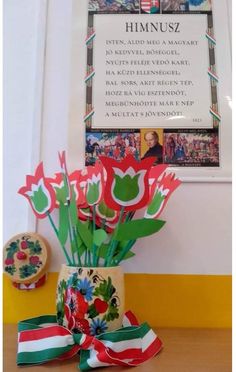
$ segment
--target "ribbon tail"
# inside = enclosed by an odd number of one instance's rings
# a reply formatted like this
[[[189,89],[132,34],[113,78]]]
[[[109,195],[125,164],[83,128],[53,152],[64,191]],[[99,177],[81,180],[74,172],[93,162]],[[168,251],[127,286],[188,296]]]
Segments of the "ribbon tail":
[[[19,332],[18,342],[17,365],[31,365],[44,363],[52,360],[57,359],[63,360],[71,357],[77,353],[80,348],[80,345],[75,345],[73,337],[69,330],[61,326],[57,325],[51,326],[25,330]]]
[[[136,366],[141,364],[156,355],[162,349],[162,342],[148,325],[145,323],[139,326],[130,326],[111,332],[106,333],[98,336],[93,340],[93,348],[89,350],[81,350],[80,355],[80,361],[79,368],[84,372],[97,367],[113,366],[117,365],[122,366]]]

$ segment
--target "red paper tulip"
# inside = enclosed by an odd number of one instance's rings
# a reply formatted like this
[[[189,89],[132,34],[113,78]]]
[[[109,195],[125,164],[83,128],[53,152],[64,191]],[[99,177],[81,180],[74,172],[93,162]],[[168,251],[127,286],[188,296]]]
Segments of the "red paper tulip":
[[[152,192],[153,197],[145,212],[144,218],[148,218],[155,219],[160,215],[173,191],[181,184],[181,181],[175,178],[175,175],[176,174],[172,173],[168,175],[164,174],[160,182],[156,185],[154,190]]]
[[[120,210],[123,206],[126,211],[133,211],[143,207],[149,202],[149,186],[148,177],[152,165],[156,159],[152,157],[147,158],[137,162],[132,155],[129,155],[120,162],[114,160],[106,157],[100,157],[107,173],[106,186],[105,184],[104,200],[108,207],[115,210]]]
[[[34,176],[30,175],[26,175],[26,186],[20,188],[18,192],[20,194],[27,198],[37,218],[44,218],[55,208],[56,204],[55,192],[54,192],[53,188],[50,183],[44,175],[43,168],[43,163],[41,162],[37,168]]]

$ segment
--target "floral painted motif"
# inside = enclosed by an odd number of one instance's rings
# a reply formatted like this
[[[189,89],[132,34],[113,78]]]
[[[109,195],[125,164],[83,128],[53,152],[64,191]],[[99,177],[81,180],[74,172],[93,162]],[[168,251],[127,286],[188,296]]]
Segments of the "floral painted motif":
[[[94,286],[91,286],[91,282],[85,277],[82,281],[82,278],[79,282],[77,287],[80,292],[85,298],[87,301],[91,301],[92,299]]]
[[[4,269],[6,273],[10,274],[12,277],[16,272],[20,279],[25,279],[37,273],[41,266],[42,266],[42,262],[39,255],[42,255],[42,248],[40,244],[39,240],[31,240],[30,236],[26,235],[20,238],[10,242],[6,249],[6,257],[4,261],[5,267]],[[15,264],[18,263],[18,265]]]
[[[105,332],[106,331],[108,327],[107,326],[107,322],[106,324],[105,320],[102,320],[99,318],[95,319],[92,319],[92,322],[90,328],[90,334],[95,336]]]
[[[58,285],[57,298],[57,313],[58,323],[67,327],[71,330],[76,333],[82,332],[93,335],[99,334],[105,331],[108,327],[108,323],[119,317],[119,297],[117,296],[116,289],[113,285],[110,277],[105,279],[92,269],[91,270],[80,268],[76,273],[71,274],[67,281],[61,280]],[[81,275],[85,269],[87,272],[87,276],[81,276]]]

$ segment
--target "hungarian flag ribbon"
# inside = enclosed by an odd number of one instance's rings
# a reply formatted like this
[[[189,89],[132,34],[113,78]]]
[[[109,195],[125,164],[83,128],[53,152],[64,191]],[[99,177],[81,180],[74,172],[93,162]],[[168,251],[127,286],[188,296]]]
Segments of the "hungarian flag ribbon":
[[[95,336],[91,336],[86,334],[76,334],[57,324],[55,315],[46,315],[21,321],[18,325],[18,342],[17,365],[30,365],[41,364],[56,359],[63,360],[71,358],[79,352],[79,367],[81,371],[87,371],[93,368],[109,366],[136,366],[146,361],[156,355],[162,349],[162,343],[161,341],[147,323],[139,325],[137,319],[131,311],[124,314],[123,327],[117,330],[100,334]]]

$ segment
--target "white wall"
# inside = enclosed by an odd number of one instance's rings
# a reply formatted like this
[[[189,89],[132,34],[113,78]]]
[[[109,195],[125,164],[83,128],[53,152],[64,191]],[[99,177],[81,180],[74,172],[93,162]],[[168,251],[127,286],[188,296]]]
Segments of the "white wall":
[[[12,0],[5,0],[3,9],[4,19],[3,31],[4,55],[4,109],[3,154],[4,158],[3,171],[4,212],[3,229],[4,240],[8,239],[17,232],[35,228],[35,222],[31,212],[28,214],[29,209],[24,200],[17,195],[17,191],[24,181],[24,174],[31,172],[32,168],[32,164],[37,162],[39,158],[40,144],[38,140],[40,133],[42,104],[41,104],[43,80],[44,52],[44,37],[46,5],[46,0],[36,0],[32,1],[24,0],[20,1]]]
[[[75,24],[72,20],[78,5],[77,0],[50,0],[47,13],[47,1],[7,0],[5,4],[5,74],[4,165],[4,241],[15,234],[33,228],[32,218],[28,217],[28,208],[24,199],[16,194],[17,190],[24,182],[24,175],[37,165],[37,157],[45,161],[45,168],[49,175],[58,170],[57,151],[66,148],[70,157],[69,167],[81,166],[83,162],[84,134],[83,121],[84,100],[81,93],[85,62],[83,54],[79,50],[74,35],[79,32],[83,34],[83,21]],[[184,183],[174,194],[162,217],[168,221],[166,225],[159,234],[139,241],[134,249],[137,253],[135,258],[124,264],[127,272],[179,273],[216,274],[231,274],[231,183]],[[63,260],[58,244],[47,222],[42,220],[37,227],[38,231],[46,237],[53,247],[51,271],[58,270]],[[37,25],[41,24],[41,36],[45,30],[45,20],[47,20],[47,37],[45,45],[46,55],[45,65],[41,62],[42,36],[37,43],[38,32]],[[40,93],[40,88],[44,90],[43,101]],[[36,110],[39,106],[43,108],[41,114]],[[225,123],[230,130],[230,118]],[[221,62],[225,56],[217,55]],[[41,137],[41,147],[37,144]],[[39,61],[36,57],[38,52],[40,56]],[[33,152],[34,158],[30,159]]]

